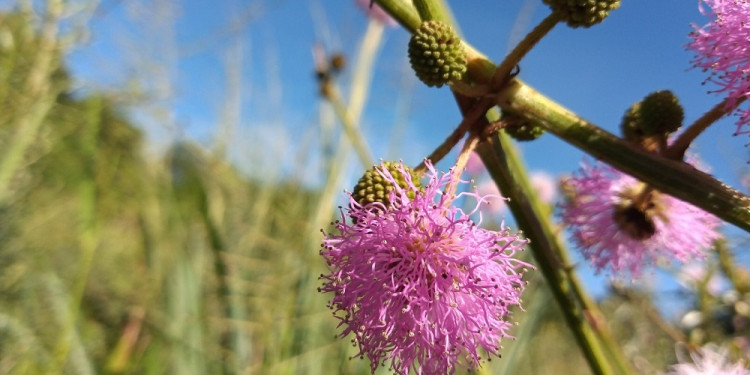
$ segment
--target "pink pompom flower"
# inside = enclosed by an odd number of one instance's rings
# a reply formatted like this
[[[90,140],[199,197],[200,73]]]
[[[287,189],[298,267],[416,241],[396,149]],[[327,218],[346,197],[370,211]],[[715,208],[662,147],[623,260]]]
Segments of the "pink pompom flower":
[[[590,164],[584,163],[578,174],[565,180],[562,186],[567,198],[560,204],[562,221],[572,230],[573,240],[584,256],[598,272],[606,268],[616,273],[622,271],[628,272],[633,276],[639,276],[643,267],[661,261],[677,260],[681,262],[705,257],[705,252],[720,235],[716,230],[720,223],[719,219],[692,205],[670,196],[649,188],[641,182],[607,165],[600,163]]]
[[[390,369],[399,375],[406,375],[412,370],[419,374],[453,374],[457,365],[473,368],[480,364],[482,349],[497,356],[502,338],[511,337],[509,332],[513,324],[507,320],[512,306],[520,306],[520,296],[525,285],[522,276],[532,266],[514,258],[515,253],[522,250],[527,241],[503,228],[498,232],[481,228],[469,218],[478,210],[466,213],[451,204],[457,197],[464,196],[475,199],[478,206],[486,200],[477,193],[463,193],[453,196],[442,191],[451,183],[462,183],[456,171],[439,174],[427,163],[429,182],[423,190],[415,186],[405,169],[400,170],[409,185],[402,189],[384,165],[378,168],[378,172],[393,185],[389,207],[377,202],[361,206],[352,198],[346,212],[342,212],[342,220],[334,223],[338,233],[326,233],[321,252],[331,272],[321,276],[323,284],[319,291],[333,294],[329,304],[342,329],[341,336],[351,335],[361,358],[369,357],[373,373],[380,364],[390,360]]]
[[[690,34],[692,41],[686,46],[696,54],[692,62],[693,66],[711,73],[706,81],[716,84],[720,87],[714,92],[727,94],[727,110],[735,108],[740,100],[750,98],[750,3],[746,0],[701,0],[699,7],[701,13],[711,18],[710,22],[703,26],[694,26],[694,30]],[[750,133],[750,129],[744,127],[750,123],[750,108],[736,108],[735,112],[739,117],[736,134],[743,134]]]

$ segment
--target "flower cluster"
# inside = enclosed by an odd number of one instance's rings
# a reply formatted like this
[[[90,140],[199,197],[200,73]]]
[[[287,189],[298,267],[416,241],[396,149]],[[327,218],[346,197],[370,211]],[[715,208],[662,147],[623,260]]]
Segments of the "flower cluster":
[[[692,40],[687,47],[696,54],[692,62],[693,66],[711,72],[707,81],[717,84],[720,88],[716,92],[726,94],[728,99],[728,109],[735,108],[739,100],[750,99],[750,3],[746,0],[702,0],[700,7],[701,13],[711,18],[711,22],[701,27],[695,26],[690,35]],[[750,129],[742,129],[750,123],[750,109],[738,109],[737,113],[740,118],[737,124],[736,134],[743,134],[750,133]]]
[[[466,213],[452,205],[456,197],[442,192],[448,184],[461,182],[456,171],[439,175],[428,162],[429,183],[422,190],[413,182],[407,169],[401,164],[401,174],[408,182],[406,187],[400,186],[387,167],[377,169],[392,186],[388,207],[379,201],[363,205],[351,198],[349,208],[335,224],[338,234],[326,233],[321,254],[326,260],[330,273],[321,276],[323,284],[319,291],[333,294],[329,304],[342,328],[341,337],[352,334],[361,358],[368,357],[373,371],[390,359],[390,369],[398,374],[405,375],[412,370],[419,374],[453,374],[457,364],[471,368],[479,365],[482,350],[492,354],[498,354],[501,339],[508,336],[512,323],[507,321],[511,306],[518,306],[524,285],[523,274],[531,265],[512,258],[527,242],[504,228],[497,232],[481,228],[469,218],[478,210]],[[485,202],[484,197],[475,192],[458,194],[476,199],[478,205]]]
[[[663,375],[750,375],[750,371],[739,363],[730,363],[725,349],[718,349],[712,345],[701,347],[698,353],[691,355],[693,363],[682,363],[671,366],[669,370],[671,370]]]
[[[716,230],[720,222],[717,218],[687,203],[649,188],[637,180],[607,165],[598,163],[593,165],[584,164],[579,174],[566,180],[563,188],[568,198],[561,205],[561,217],[573,232],[573,239],[585,257],[597,270],[610,269],[614,272],[626,271],[635,276],[639,275],[643,266],[659,261],[675,259],[682,262],[705,257],[705,252],[720,235]]]
[[[368,17],[381,23],[386,26],[393,27],[397,25],[397,22],[386,12],[378,5],[374,4],[372,0],[356,0],[357,5],[363,10],[367,13]]]

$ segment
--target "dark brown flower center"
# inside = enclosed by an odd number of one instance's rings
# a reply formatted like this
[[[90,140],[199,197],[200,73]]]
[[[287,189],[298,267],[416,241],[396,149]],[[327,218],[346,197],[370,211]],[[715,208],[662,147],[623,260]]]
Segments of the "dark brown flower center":
[[[615,209],[613,213],[613,219],[620,229],[634,239],[641,241],[649,239],[656,234],[656,227],[654,219],[657,217],[663,218],[661,206],[659,203],[659,193],[653,189],[641,187],[621,193],[622,202]]]

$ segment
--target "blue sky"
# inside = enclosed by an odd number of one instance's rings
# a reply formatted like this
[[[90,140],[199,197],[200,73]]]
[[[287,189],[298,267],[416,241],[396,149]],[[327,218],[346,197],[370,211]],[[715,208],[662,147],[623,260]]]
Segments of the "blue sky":
[[[243,163],[243,155],[270,138],[286,138],[285,147],[298,148],[306,139],[319,137],[317,89],[313,74],[312,45],[319,42],[329,51],[354,56],[367,20],[351,0],[204,1],[188,0],[180,2],[110,1],[91,19],[91,38],[71,55],[70,65],[85,86],[123,88],[136,86],[150,93],[160,116],[144,116],[153,143],[163,143],[175,136],[162,128],[161,120],[180,130],[176,133],[210,145],[228,102],[228,82],[234,82],[240,98],[234,110],[239,119],[237,163]],[[626,0],[603,24],[587,29],[571,29],[561,23],[521,63],[521,80],[607,130],[617,133],[622,115],[629,106],[654,90],[671,89],[680,99],[685,109],[687,125],[722,99],[707,92],[704,72],[689,69],[692,54],[684,49],[692,23],[703,24],[707,20],[698,12],[698,1],[674,0]],[[448,89],[427,88],[403,73],[408,34],[399,28],[388,29],[376,65],[371,95],[361,124],[377,158],[397,157],[414,166],[448,135],[461,119]],[[464,0],[451,2],[465,39],[496,61],[500,61],[509,48],[509,40],[517,40],[550,12],[540,0]],[[721,180],[739,188],[738,174],[747,169],[748,150],[743,147],[749,140],[730,136],[735,131],[732,118],[722,120],[698,139],[695,149]],[[550,134],[520,147],[531,169],[543,169],[555,174],[570,173],[579,165],[583,154]],[[388,155],[389,138],[394,122],[403,127],[400,153]],[[399,100],[409,101],[406,122],[397,121]],[[238,77],[227,78],[228,62],[234,62]],[[601,283],[591,288],[601,293]],[[360,174],[353,165],[352,176]],[[586,280],[594,280],[586,270]]]

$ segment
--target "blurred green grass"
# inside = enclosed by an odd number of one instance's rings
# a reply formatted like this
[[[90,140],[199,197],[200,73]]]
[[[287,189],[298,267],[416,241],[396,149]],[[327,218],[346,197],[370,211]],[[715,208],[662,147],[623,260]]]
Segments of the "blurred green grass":
[[[301,186],[299,181],[249,178],[223,156],[187,141],[172,145],[162,157],[145,156],[143,149],[148,141],[113,95],[101,92],[73,95],[70,78],[55,48],[42,48],[50,41],[34,27],[29,13],[0,14],[0,167],[10,172],[0,183],[0,374],[369,374],[369,362],[352,357],[358,353],[348,338],[337,338],[337,321],[326,306],[327,297],[316,292],[325,265],[318,255],[321,225],[335,218],[332,194],[342,191],[337,173],[343,167],[330,160],[328,185],[318,190]],[[503,356],[477,371],[484,374],[589,374],[587,368],[542,280],[535,276],[524,297],[526,309],[515,313],[513,319],[520,321],[516,340],[504,342]],[[14,143],[31,136],[32,143]],[[646,325],[642,316],[633,320]],[[43,81],[32,78],[42,73]],[[671,351],[671,342],[662,345]]]

